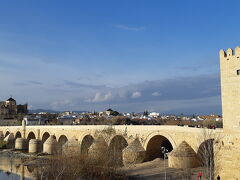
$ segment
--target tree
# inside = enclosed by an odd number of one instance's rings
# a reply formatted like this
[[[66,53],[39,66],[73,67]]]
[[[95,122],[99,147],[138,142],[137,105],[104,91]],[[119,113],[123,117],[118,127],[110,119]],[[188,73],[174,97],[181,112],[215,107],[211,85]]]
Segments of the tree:
[[[109,114],[113,116],[118,116],[119,114],[119,112],[117,111],[113,111]]]
[[[146,109],[143,113],[144,116],[148,116],[149,114],[147,110]]]
[[[219,164],[218,161],[219,161],[218,156],[221,146],[220,140],[223,138],[220,135],[220,133],[218,133],[214,130],[210,129],[203,129],[203,131],[199,138],[199,142],[201,143],[198,149],[198,156],[200,164],[203,166],[204,170],[204,174],[208,180],[214,180],[214,178],[217,174],[219,169],[218,164]]]

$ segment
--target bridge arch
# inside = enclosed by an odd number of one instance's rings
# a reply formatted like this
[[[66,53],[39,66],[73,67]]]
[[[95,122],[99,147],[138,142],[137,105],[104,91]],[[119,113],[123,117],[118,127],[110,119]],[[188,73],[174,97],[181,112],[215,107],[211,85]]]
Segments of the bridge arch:
[[[35,169],[34,166],[30,165],[29,165],[27,166],[26,167],[26,168],[29,174],[32,174],[33,173]]]
[[[68,140],[68,139],[65,135],[61,135],[58,139],[58,143],[60,147],[60,148],[62,152],[63,146]]]
[[[36,137],[33,131],[30,131],[27,136],[27,140],[30,141],[32,139],[36,139]]]
[[[57,140],[59,144],[63,144],[62,145],[68,141],[68,140],[67,136],[63,135],[62,135],[57,139],[59,140]]]
[[[48,132],[44,132],[42,136],[42,144],[50,137],[50,133]]]
[[[199,162],[201,166],[207,166],[209,167],[215,163],[211,163],[214,162],[214,139],[208,139],[206,140],[205,140],[200,144],[198,149],[197,151],[197,155]]]
[[[152,160],[156,158],[163,158],[162,147],[164,147],[170,152],[176,147],[176,143],[175,142],[170,135],[166,133],[154,132],[155,133],[151,133],[147,138],[144,144],[144,148],[146,151],[146,159],[144,160],[148,161]]]
[[[85,134],[87,135],[84,135],[80,143],[80,153],[85,155],[88,154],[88,151],[90,147],[93,143],[94,141],[94,137],[91,135],[89,134]]]
[[[22,135],[20,131],[17,131],[15,134],[15,139],[23,137],[22,136]]]
[[[128,146],[128,143],[126,139],[121,135],[115,135],[111,140],[108,148],[109,158],[110,158],[111,164],[115,164],[119,166],[122,166],[123,164],[122,152],[124,148]]]

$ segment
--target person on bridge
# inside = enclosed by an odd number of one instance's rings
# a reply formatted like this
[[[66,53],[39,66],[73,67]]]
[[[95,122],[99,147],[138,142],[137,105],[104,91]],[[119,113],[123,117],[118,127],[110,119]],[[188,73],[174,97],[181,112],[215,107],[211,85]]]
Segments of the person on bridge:
[[[202,176],[202,172],[201,171],[197,173],[199,174],[197,176],[198,178],[196,179],[201,180]]]

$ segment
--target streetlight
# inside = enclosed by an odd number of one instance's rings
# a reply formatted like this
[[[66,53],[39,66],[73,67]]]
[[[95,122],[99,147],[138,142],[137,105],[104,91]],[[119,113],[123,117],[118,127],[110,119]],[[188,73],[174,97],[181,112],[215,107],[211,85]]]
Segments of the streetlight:
[[[168,156],[168,149],[167,149],[163,146],[161,147],[162,151],[162,152],[164,156],[164,164],[165,176],[165,180],[167,180],[167,174],[165,164],[165,158],[169,157]]]

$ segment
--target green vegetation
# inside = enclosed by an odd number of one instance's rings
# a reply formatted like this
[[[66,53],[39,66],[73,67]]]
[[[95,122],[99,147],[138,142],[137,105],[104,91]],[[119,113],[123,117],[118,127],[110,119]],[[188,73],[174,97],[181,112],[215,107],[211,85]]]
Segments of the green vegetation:
[[[0,139],[0,149],[5,149],[6,147],[6,143],[7,142],[3,141],[3,139]]]

